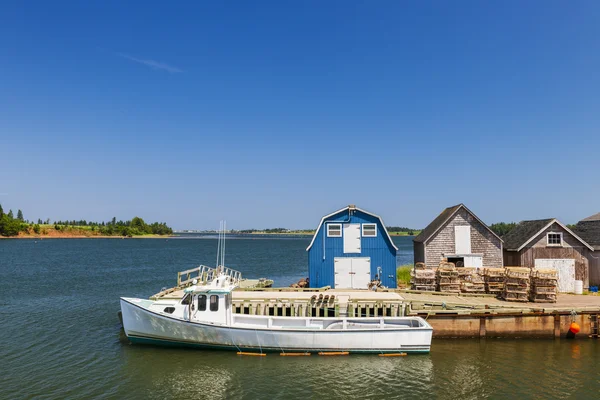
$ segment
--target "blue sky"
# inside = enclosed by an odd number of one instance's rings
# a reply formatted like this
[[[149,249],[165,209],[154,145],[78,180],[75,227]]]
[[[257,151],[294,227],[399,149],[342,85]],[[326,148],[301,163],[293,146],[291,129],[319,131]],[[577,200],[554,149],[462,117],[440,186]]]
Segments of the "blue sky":
[[[400,2],[333,1],[213,2],[41,2],[10,1],[0,7],[0,203],[4,208],[23,209],[26,218],[109,220],[113,215],[122,220],[138,215],[148,220],[166,221],[175,228],[215,229],[223,217],[231,228],[274,227],[315,228],[321,216],[351,203],[381,215],[388,225],[424,227],[444,208],[462,201],[488,223],[555,216],[568,224],[600,211],[600,5],[594,1]]]

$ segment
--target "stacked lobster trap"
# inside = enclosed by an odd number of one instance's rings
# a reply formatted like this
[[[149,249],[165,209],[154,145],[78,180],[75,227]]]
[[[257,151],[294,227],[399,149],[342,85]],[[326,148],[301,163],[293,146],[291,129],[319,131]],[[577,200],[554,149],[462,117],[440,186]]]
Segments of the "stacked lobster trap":
[[[460,293],[461,289],[461,282],[458,271],[454,263],[442,261],[439,266],[436,273],[436,278],[437,290],[441,292],[454,293]]]
[[[506,267],[505,272],[504,287],[502,293],[502,298],[507,301],[528,302],[530,279],[530,268],[516,267]]]
[[[494,294],[498,296],[502,294],[504,288],[505,272],[505,268],[484,268],[483,273],[485,288],[486,293],[490,294]]]
[[[548,269],[531,269],[531,280],[530,301],[535,302],[540,302],[553,303],[557,300],[558,278],[558,273],[556,270]]]
[[[458,274],[461,284],[461,292],[466,293],[485,293],[485,289],[484,280],[476,268],[468,267],[464,267],[462,268],[457,268]]]
[[[433,269],[427,268],[425,264],[421,262],[416,263],[414,268],[411,272],[411,290],[430,291],[436,291],[436,271]]]

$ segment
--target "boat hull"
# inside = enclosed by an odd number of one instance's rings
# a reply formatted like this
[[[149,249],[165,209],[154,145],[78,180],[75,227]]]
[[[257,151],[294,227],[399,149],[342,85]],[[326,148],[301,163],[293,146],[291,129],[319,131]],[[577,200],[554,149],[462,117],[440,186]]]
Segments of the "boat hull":
[[[289,326],[283,329],[268,329],[195,322],[190,322],[151,311],[131,299],[121,299],[123,326],[126,334],[131,342],[167,346],[179,346],[227,350],[269,352],[348,351],[354,353],[396,353],[400,351],[407,353],[427,353],[430,349],[432,330],[430,326],[423,321],[426,326],[415,328],[390,328],[382,329],[377,327],[366,329],[316,329]]]

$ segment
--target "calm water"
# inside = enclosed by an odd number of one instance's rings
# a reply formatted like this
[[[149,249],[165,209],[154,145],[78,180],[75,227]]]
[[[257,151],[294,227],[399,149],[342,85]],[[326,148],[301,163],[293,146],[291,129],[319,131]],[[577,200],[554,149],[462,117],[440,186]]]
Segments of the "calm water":
[[[131,345],[121,339],[117,316],[119,296],[147,296],[175,283],[177,271],[201,264],[215,265],[216,239],[125,239],[22,240],[0,240],[0,399],[36,398],[45,399],[81,398],[156,399],[185,398],[337,398],[409,398],[424,397],[457,399],[482,398],[598,398],[600,394],[600,348],[596,341],[456,340],[434,341],[431,354],[394,359],[371,356],[352,356],[341,358],[300,357],[290,358],[276,356],[241,358],[230,352],[171,349]],[[306,275],[306,238],[269,239],[231,239],[227,245],[227,265],[242,270],[247,277],[271,277],[280,285],[286,285]],[[412,262],[411,238],[394,238],[400,248],[398,263]]]

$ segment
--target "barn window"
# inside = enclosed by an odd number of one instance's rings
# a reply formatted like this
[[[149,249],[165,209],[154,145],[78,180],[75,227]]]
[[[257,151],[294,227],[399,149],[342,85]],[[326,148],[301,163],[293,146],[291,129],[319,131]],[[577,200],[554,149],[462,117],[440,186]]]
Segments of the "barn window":
[[[330,237],[342,237],[342,225],[340,224],[328,224],[327,227],[327,236]]]
[[[376,224],[362,224],[362,236],[365,237],[376,237],[377,235],[377,228]]]
[[[562,241],[563,237],[562,233],[548,233],[547,236],[547,245],[550,246],[562,246]]]

